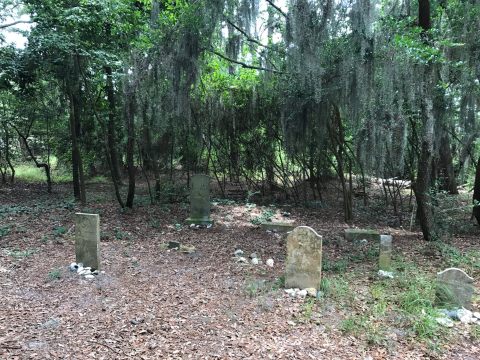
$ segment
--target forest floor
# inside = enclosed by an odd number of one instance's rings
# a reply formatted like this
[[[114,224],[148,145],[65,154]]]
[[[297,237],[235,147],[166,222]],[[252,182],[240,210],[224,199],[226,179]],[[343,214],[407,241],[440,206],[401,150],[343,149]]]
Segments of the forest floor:
[[[341,205],[334,195],[318,209],[289,206],[263,207],[225,201],[216,203],[212,208],[213,228],[195,229],[180,225],[188,215],[188,203],[149,205],[144,195],[138,198],[142,204],[130,212],[121,212],[106,184],[88,185],[89,207],[81,209],[72,201],[70,185],[56,185],[54,194],[45,194],[43,185],[20,184],[0,189],[0,359],[9,359],[309,359],[480,359],[480,325],[456,323],[452,329],[443,328],[434,321],[431,303],[435,273],[453,265],[464,269],[475,278],[476,294],[473,307],[479,312],[480,259],[478,228],[465,219],[465,228],[443,243],[426,244],[417,230],[409,231],[401,227],[388,227],[391,217],[380,200],[366,208],[361,209],[361,201],[355,204],[355,222],[349,225],[344,223]],[[323,295],[320,299],[291,297],[282,289],[285,255],[285,237],[264,231],[252,223],[254,217],[287,211],[296,224],[310,226],[324,237]],[[101,239],[102,273],[90,281],[68,270],[68,265],[75,260],[73,214],[80,210],[99,213],[101,218]],[[377,279],[378,244],[351,244],[343,240],[343,230],[350,226],[373,228],[394,237],[395,280]],[[232,257],[238,247],[247,255],[253,252],[263,259],[274,258],[274,266],[239,264]],[[162,244],[172,240],[195,246],[196,252],[189,254],[167,249]]]

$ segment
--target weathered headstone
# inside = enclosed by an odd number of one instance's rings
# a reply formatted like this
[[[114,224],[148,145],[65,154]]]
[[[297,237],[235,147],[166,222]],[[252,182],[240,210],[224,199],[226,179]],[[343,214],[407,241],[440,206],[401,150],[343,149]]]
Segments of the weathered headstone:
[[[99,226],[100,222],[99,215],[97,214],[75,213],[75,241],[76,263],[82,263],[84,267],[90,267],[93,269],[100,269],[100,256],[99,252],[100,242],[100,228]]]
[[[375,242],[380,240],[380,235],[377,231],[373,230],[361,229],[355,229],[349,228],[351,229],[345,229],[345,239],[349,241],[365,240],[374,241],[376,241]]]
[[[462,270],[457,268],[449,268],[441,272],[437,273],[436,302],[439,305],[454,307],[463,307],[467,309],[471,309],[471,302],[474,291],[473,283],[473,279]]]
[[[311,288],[319,289],[321,281],[322,259],[322,237],[315,232],[312,228],[305,226],[298,226],[287,236],[287,252],[286,267],[285,288],[298,288],[302,289]]]
[[[275,222],[262,222],[260,227],[264,230],[268,230],[269,231],[283,233],[291,231],[296,227],[291,223]]]
[[[190,217],[186,220],[186,224],[207,225],[212,224],[212,220],[210,218],[210,177],[206,175],[198,174],[192,176],[191,180],[190,201]]]
[[[392,243],[392,236],[390,235],[380,235],[380,241],[379,264],[379,270],[387,271],[390,272],[391,270],[391,265]]]

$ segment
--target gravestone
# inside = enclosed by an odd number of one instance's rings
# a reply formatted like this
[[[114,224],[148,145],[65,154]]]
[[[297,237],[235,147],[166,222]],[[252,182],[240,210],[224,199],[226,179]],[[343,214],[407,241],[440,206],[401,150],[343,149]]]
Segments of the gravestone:
[[[295,227],[292,223],[274,222],[262,222],[260,227],[264,230],[266,230],[274,232],[285,233],[293,230]]]
[[[186,224],[207,225],[212,224],[212,220],[210,218],[210,177],[206,175],[198,174],[192,176],[191,180],[190,201],[190,217],[186,220]]]
[[[379,265],[379,270],[387,271],[390,272],[391,270],[391,265],[392,243],[392,236],[390,235],[380,235],[380,242]]]
[[[298,226],[287,236],[287,252],[286,267],[285,288],[298,288],[302,289],[311,288],[319,289],[321,281],[322,259],[322,237],[315,232],[312,228],[305,226]]]
[[[471,302],[474,291],[473,283],[473,279],[462,270],[457,268],[449,268],[441,272],[437,273],[436,302],[439,305],[454,307],[463,307],[467,309],[471,309]]]
[[[99,252],[100,240],[99,215],[97,214],[75,213],[75,241],[76,263],[82,263],[84,267],[90,267],[94,269],[100,269],[100,256]]]
[[[345,234],[345,239],[349,241],[353,241],[364,240],[375,241],[375,242],[380,240],[380,235],[377,231],[373,230],[363,229],[355,229],[351,228],[349,229],[345,229],[344,236]]]

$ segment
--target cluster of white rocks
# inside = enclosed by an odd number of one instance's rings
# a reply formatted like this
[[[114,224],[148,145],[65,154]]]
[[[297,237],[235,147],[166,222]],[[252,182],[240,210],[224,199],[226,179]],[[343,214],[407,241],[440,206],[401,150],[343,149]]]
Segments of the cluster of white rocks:
[[[480,312],[473,312],[469,310],[464,308],[459,308],[461,309],[449,310],[443,309],[439,310],[442,316],[435,319],[439,324],[448,327],[453,327],[455,323],[454,324],[454,320],[464,324],[468,324],[473,323],[480,324]]]
[[[300,288],[291,288],[289,289],[285,289],[285,292],[292,297],[295,297],[304,298],[308,296],[316,298],[317,296],[317,290],[314,288],[298,289]]]
[[[394,277],[394,276],[393,272],[390,271],[380,270],[379,269],[378,273],[377,273],[380,278],[388,278],[393,279]]]
[[[237,263],[241,263],[248,264],[249,260],[245,257],[244,256],[244,251],[240,249],[236,249],[234,253],[234,259]],[[256,253],[252,253],[249,257],[251,265],[258,265],[263,264],[263,263],[262,259],[258,257]],[[266,260],[266,265],[270,267],[274,267],[274,260],[270,258]]]
[[[88,280],[92,280],[96,277],[94,276],[99,274],[99,271],[90,267],[84,267],[82,263],[71,263],[69,267],[70,272],[75,272],[79,275],[84,277],[84,278]]]

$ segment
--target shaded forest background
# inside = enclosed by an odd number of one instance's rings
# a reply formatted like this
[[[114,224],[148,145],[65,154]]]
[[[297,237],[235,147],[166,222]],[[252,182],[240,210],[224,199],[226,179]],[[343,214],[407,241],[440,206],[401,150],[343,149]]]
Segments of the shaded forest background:
[[[103,175],[111,182],[120,208],[134,208],[136,183],[146,181],[152,203],[172,200],[194,173],[209,173],[216,181],[221,197],[228,197],[233,187],[249,198],[257,196],[267,201],[286,201],[298,204],[322,204],[326,182],[336,182],[341,192],[345,222],[355,219],[354,197],[359,197],[368,208],[371,180],[381,185],[387,207],[391,208],[400,225],[410,222],[403,213],[414,213],[426,240],[437,240],[445,234],[445,212],[439,211],[446,194],[458,195],[458,188],[471,191],[473,215],[480,221],[480,174],[478,141],[480,94],[480,2],[475,0],[431,1],[319,0],[179,0],[106,0],[6,0],[0,6],[0,30],[6,31],[15,25],[15,16],[26,12],[32,24],[27,46],[21,49],[5,44],[0,48],[0,168],[3,187],[20,175],[26,161],[43,170],[47,192],[53,191],[55,181],[72,181],[74,198],[84,205],[88,203],[85,181]]]

